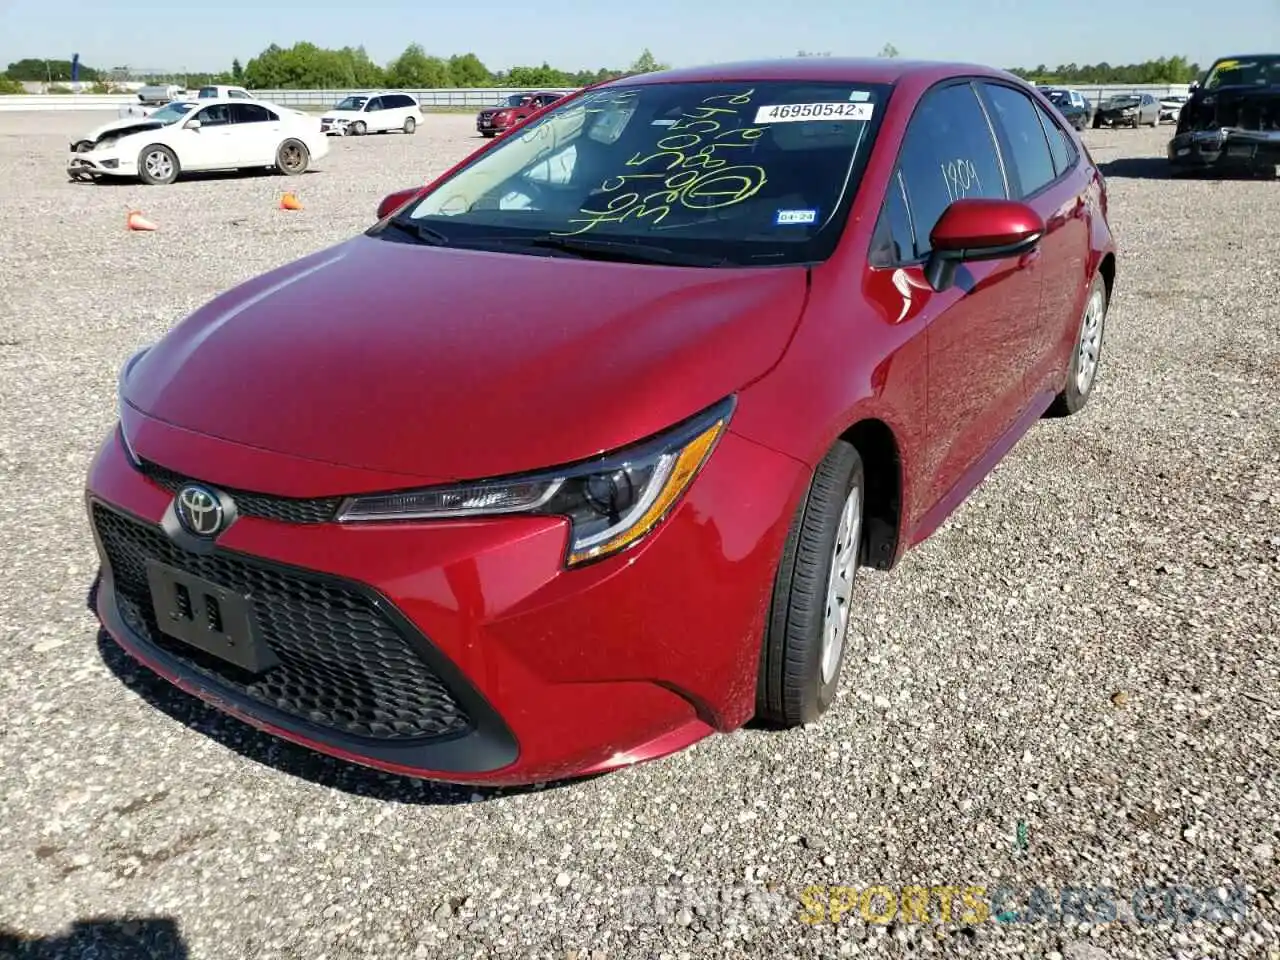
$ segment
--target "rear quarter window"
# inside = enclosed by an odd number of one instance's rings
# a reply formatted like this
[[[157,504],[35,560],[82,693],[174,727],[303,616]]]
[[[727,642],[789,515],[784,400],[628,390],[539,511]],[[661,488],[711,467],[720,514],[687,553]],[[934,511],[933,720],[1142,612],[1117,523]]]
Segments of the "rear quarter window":
[[[1070,138],[1061,125],[1054,120],[1050,112],[1037,102],[1035,106],[1040,114],[1040,118],[1047,137],[1055,169],[1058,176],[1062,175],[1073,166],[1077,158],[1077,154]]]

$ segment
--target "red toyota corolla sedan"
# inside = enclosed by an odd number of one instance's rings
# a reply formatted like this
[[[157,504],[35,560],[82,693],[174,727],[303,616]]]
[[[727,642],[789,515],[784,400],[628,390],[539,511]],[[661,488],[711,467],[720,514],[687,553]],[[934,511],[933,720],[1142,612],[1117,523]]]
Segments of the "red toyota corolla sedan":
[[[138,661],[220,709],[315,750],[389,771],[458,782],[525,783],[585,775],[656,757],[757,717],[777,727],[814,721],[834,700],[859,566],[887,569],[942,522],[1040,417],[1077,412],[1092,393],[1116,266],[1104,181],[1075,133],[1034,89],[1008,74],[975,66],[816,58],[681,70],[625,79],[579,92],[469,157],[432,184],[387,197],[371,230],[221,294],[127,363],[120,378],[120,426],[105,441],[87,477],[87,507],[102,566],[96,608],[108,632]]]

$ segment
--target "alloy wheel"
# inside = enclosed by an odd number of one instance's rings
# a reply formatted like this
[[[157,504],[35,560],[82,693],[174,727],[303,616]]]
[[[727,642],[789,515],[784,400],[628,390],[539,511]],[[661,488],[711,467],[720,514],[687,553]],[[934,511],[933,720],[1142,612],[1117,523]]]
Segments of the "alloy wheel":
[[[167,153],[158,150],[148,153],[144,161],[147,172],[154,180],[163,181],[169,179],[173,172],[173,165]]]
[[[856,485],[846,499],[841,513],[833,550],[826,594],[822,639],[821,662],[821,679],[824,684],[829,682],[840,664],[850,615],[853,584],[859,558],[862,518],[861,488]]]
[[[1105,297],[1102,290],[1097,289],[1092,292],[1084,314],[1078,345],[1076,380],[1076,390],[1082,395],[1088,393],[1097,372],[1105,319]]]

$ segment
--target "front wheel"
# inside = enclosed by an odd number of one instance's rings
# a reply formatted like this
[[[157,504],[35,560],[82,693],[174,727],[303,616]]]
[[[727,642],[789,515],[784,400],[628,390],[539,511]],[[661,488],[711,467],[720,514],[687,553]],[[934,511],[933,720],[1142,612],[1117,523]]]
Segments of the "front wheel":
[[[817,468],[808,491],[792,523],[775,580],[771,609],[760,656],[757,695],[757,717],[769,723],[789,727],[814,721],[830,707],[838,688],[857,570],[863,558],[863,523],[865,496],[865,469],[856,448],[844,440],[836,443]]]
[[[165,185],[173,183],[179,172],[179,165],[177,157],[171,149],[163,145],[153,144],[143,149],[139,155],[138,174],[141,180],[148,185]]]
[[[1078,412],[1087,402],[1093,390],[1100,361],[1108,304],[1108,299],[1103,278],[1096,274],[1092,282],[1078,330],[1077,337],[1064,388],[1057,396],[1048,411],[1050,416],[1067,416]]]
[[[309,165],[309,150],[300,140],[290,139],[283,142],[278,149],[276,163],[277,168],[287,175],[294,176],[305,173]]]
[[[349,125],[349,134],[355,136],[363,136],[367,131],[367,127],[364,121],[357,121]]]

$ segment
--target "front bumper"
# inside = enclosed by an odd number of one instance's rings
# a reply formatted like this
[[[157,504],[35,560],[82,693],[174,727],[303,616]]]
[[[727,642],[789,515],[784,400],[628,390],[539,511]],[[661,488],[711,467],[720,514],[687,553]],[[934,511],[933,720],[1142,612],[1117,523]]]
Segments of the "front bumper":
[[[347,136],[350,121],[346,120],[330,120],[322,119],[320,126],[321,133],[330,136]]]
[[[1168,160],[1175,167],[1193,169],[1224,169],[1257,170],[1280,165],[1280,131],[1256,131],[1233,128],[1205,131],[1189,131],[1175,135],[1168,143]]]
[[[477,131],[483,134],[496,134],[505,132],[515,124],[515,121],[503,121],[495,119],[486,120],[482,118],[478,117],[476,123],[476,127]]]
[[[1128,114],[1112,113],[1096,114],[1094,120],[1095,125],[1108,128],[1136,126],[1138,115],[1136,111]]]
[[[553,518],[345,525],[302,511],[297,500],[231,493],[242,504],[239,516],[210,547],[190,541],[172,521],[176,474],[134,467],[113,432],[92,464],[85,495],[103,572],[96,608],[104,627],[129,654],[180,687],[260,729],[330,755],[401,774],[448,781],[523,784],[592,774],[667,754],[718,730],[731,730],[753,714],[758,654],[776,563],[793,505],[805,488],[801,464],[729,432],[671,517],[643,543],[621,555],[573,572],[562,569],[565,523]],[[158,632],[139,565],[148,556],[251,596],[265,638],[286,666],[257,678],[241,674]],[[245,466],[263,455],[149,420],[134,445],[138,455],[230,490],[252,489]],[[282,475],[296,474],[297,462],[281,456]]]
[[[80,153],[73,153],[67,163],[67,173],[73,179],[82,179],[95,176],[136,176],[136,160],[127,160],[113,153],[89,151]]]

